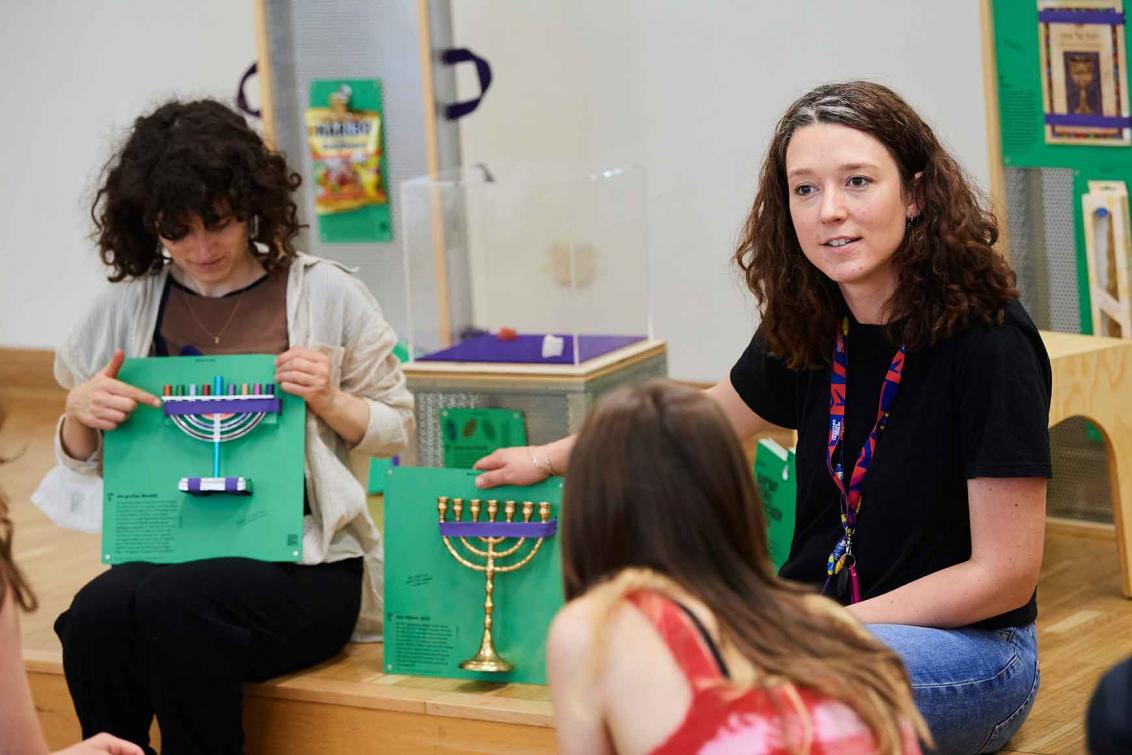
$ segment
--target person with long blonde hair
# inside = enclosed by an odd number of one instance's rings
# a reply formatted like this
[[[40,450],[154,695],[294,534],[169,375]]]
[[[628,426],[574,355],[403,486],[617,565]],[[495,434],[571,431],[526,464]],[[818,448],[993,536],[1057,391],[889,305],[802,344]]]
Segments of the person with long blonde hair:
[[[554,620],[549,635],[548,666],[562,753],[675,753],[696,752],[803,753],[919,753],[915,735],[931,740],[912,700],[907,677],[897,655],[874,638],[834,602],[775,575],[767,551],[764,517],[744,454],[721,409],[698,391],[663,381],[652,381],[609,394],[586,420],[573,451],[560,518],[565,591],[569,602]]]

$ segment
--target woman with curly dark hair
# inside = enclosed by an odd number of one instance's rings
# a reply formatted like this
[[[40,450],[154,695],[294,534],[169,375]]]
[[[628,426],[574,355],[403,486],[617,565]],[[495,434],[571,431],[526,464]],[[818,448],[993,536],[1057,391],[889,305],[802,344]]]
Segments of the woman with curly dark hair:
[[[763,313],[761,325],[728,377],[708,390],[744,439],[774,425],[797,429],[797,512],[793,544],[781,576],[811,584],[839,601],[905,660],[917,702],[941,753],[985,752],[999,749],[1024,721],[1038,689],[1035,592],[1042,556],[1046,483],[1050,468],[1047,422],[1052,376],[1042,340],[1018,299],[1012,270],[993,248],[998,236],[994,218],[981,207],[964,174],[917,113],[888,88],[863,81],[819,86],[793,103],[779,122],[761,172],[760,185],[735,257]],[[572,437],[542,447],[502,450],[480,461],[481,485],[526,483],[567,466]]]
[[[242,748],[241,685],[306,667],[334,655],[351,636],[372,639],[379,630],[380,538],[346,459],[350,451],[389,456],[404,446],[411,429],[412,401],[393,350],[397,339],[367,288],[336,263],[297,253],[292,243],[300,228],[292,195],[300,180],[238,115],[215,101],[170,102],[136,121],[121,151],[111,161],[92,208],[99,250],[113,281],[56,354],[56,378],[69,392],[56,437],[56,461],[32,499],[58,522],[93,530],[101,524],[100,434],[117,428],[141,402],[159,407],[159,399],[116,378],[124,357],[264,353],[277,355],[275,380],[282,390],[302,397],[308,406],[302,565],[225,557],[171,565],[132,563],[115,566],[83,587],[57,622],[67,680],[84,733],[105,730],[148,748],[148,731],[155,714],[161,728],[163,752],[236,752]]]

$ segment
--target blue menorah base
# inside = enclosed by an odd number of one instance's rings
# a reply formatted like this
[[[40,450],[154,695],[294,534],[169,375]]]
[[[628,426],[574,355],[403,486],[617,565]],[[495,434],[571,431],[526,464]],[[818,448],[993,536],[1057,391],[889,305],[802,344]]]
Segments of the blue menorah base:
[[[181,478],[178,485],[179,490],[195,496],[210,495],[214,493],[223,493],[239,495],[249,495],[253,492],[252,481],[249,477],[191,477]]]

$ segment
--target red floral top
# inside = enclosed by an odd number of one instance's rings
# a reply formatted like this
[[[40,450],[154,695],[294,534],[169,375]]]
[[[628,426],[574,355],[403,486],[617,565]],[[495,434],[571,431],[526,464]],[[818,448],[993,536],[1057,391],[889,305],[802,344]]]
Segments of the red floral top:
[[[727,679],[713,644],[680,605],[656,592],[640,591],[627,596],[656,629],[688,681],[694,697],[681,725],[653,754],[700,753],[704,755],[758,754],[775,755],[791,753],[790,743],[811,755],[862,755],[876,753],[876,745],[871,731],[848,705],[805,688],[784,684],[754,689],[738,695],[721,682]],[[922,751],[910,729],[905,726],[903,752],[918,755]]]

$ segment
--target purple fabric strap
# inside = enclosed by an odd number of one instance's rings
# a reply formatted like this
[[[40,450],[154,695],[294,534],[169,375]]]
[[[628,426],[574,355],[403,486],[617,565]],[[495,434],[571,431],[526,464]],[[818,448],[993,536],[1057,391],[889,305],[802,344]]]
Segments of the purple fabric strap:
[[[550,537],[556,535],[557,519],[552,519],[546,522],[532,522],[528,523],[520,522],[439,522],[440,534],[444,536],[457,537],[520,537],[537,538]]]
[[[238,492],[238,478],[234,477],[224,477],[224,484],[225,492],[232,493]]]
[[[201,493],[201,478],[195,477],[191,477],[187,479],[188,492],[192,494]]]
[[[169,416],[176,415],[193,415],[223,413],[277,413],[280,409],[280,398],[245,398],[235,397],[230,399],[214,400],[201,400],[167,401],[163,402],[165,414]]]
[[[1038,15],[1039,22],[1046,23],[1095,24],[1115,25],[1124,23],[1124,14],[1110,9],[1098,11],[1076,11],[1048,10],[1040,11]]]
[[[1045,123],[1054,126],[1068,126],[1110,128],[1127,128],[1132,127],[1132,118],[1121,116],[1110,116],[1063,114],[1045,114]]]

